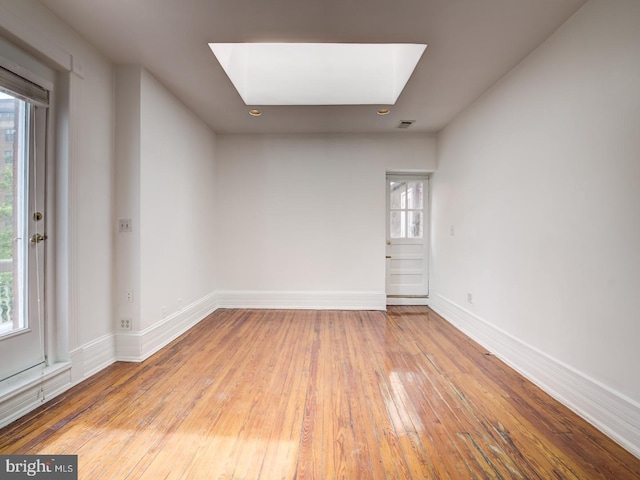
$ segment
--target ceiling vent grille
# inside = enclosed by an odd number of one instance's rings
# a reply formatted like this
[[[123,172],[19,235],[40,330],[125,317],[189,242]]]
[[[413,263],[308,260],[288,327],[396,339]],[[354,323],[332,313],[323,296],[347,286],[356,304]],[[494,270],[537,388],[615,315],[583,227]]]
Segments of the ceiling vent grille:
[[[396,128],[402,129],[406,129],[408,128],[415,123],[415,120],[401,120],[397,126]]]

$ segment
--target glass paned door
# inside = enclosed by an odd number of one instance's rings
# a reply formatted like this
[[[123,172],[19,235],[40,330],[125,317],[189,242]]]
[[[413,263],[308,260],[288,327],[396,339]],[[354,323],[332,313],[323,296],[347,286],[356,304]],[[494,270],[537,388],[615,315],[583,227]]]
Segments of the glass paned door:
[[[426,298],[428,294],[428,268],[427,261],[428,255],[427,202],[428,177],[411,175],[403,176],[390,174],[387,178],[387,228],[386,251],[386,290],[388,302],[390,298]]]
[[[0,91],[0,149],[3,153],[3,160],[0,164],[0,382],[44,362],[43,298],[44,294],[44,209],[44,152],[46,129],[46,109]]]

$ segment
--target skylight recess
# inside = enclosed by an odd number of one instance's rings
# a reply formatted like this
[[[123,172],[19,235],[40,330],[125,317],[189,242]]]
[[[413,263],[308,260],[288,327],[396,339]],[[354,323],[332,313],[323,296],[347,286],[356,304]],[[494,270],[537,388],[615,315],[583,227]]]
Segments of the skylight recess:
[[[426,44],[351,44],[323,43],[319,44],[303,43],[209,43],[211,49],[246,105],[394,105],[426,48]]]

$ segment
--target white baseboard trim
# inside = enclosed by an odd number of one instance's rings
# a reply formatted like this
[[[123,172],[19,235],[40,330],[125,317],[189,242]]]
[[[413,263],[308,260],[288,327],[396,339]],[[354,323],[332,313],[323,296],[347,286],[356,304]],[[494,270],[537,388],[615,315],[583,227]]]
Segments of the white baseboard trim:
[[[386,310],[386,296],[384,292],[358,291],[340,291],[336,292],[318,291],[221,291],[217,292],[219,308],[245,308],[268,309],[307,309],[330,310]]]
[[[491,352],[553,397],[575,412],[636,456],[640,458],[640,404],[633,400],[518,339],[487,321],[439,294],[434,294],[429,306],[445,319]]]
[[[75,385],[80,382],[107,367],[116,361],[115,348],[115,337],[112,333],[101,337],[86,344],[81,347],[70,352],[70,358],[72,366],[72,383]]]
[[[0,391],[0,429],[26,414],[34,410],[45,402],[64,392],[72,386],[71,362],[63,362],[46,367],[25,378],[21,379],[17,382],[6,385]]]
[[[116,360],[123,361],[140,362],[145,360],[198,323],[218,308],[216,292],[214,292],[200,299],[140,332],[116,334]]]
[[[115,362],[115,344],[114,335],[110,334],[101,337],[74,350],[69,355],[69,361],[58,362],[41,369],[35,369],[26,376],[16,377],[15,381],[5,382],[0,390],[0,428],[5,426],[37,408],[45,402],[52,399],[77,384]]]

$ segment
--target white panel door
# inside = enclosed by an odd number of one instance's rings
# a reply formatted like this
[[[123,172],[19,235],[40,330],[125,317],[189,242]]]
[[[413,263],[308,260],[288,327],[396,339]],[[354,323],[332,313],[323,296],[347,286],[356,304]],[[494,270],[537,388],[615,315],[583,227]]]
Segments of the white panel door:
[[[428,294],[428,246],[427,242],[428,234],[427,202],[428,198],[428,177],[388,175],[387,180],[387,218],[386,263],[386,292],[388,299],[395,298],[426,298]]]

